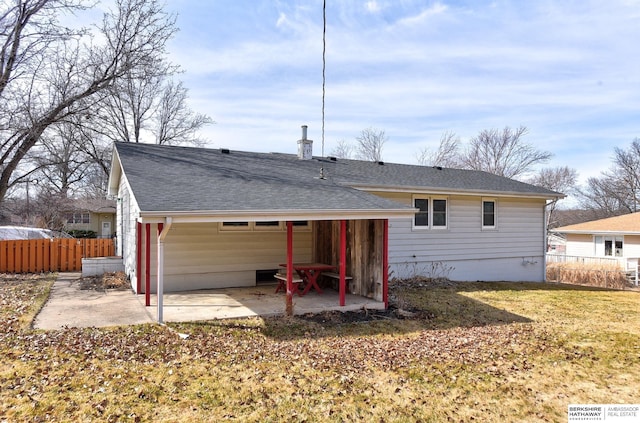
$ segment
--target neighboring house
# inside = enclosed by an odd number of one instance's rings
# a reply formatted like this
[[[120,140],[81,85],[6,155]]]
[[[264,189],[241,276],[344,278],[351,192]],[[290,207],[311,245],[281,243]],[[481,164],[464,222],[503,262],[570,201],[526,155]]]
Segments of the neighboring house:
[[[552,231],[566,236],[566,256],[584,259],[595,259],[591,262],[615,261],[627,269],[637,268],[640,251],[640,212],[602,219],[556,228]]]
[[[555,233],[549,233],[547,239],[547,252],[557,254],[564,254],[566,251],[566,241],[565,237],[559,234]]]
[[[20,240],[41,239],[70,238],[70,236],[63,232],[41,228],[17,226],[0,226],[0,240]]]
[[[564,196],[560,193],[480,171],[315,157],[311,156],[310,143],[304,131],[298,154],[260,153],[132,143],[115,144],[108,193],[117,197],[119,251],[136,292],[156,288],[156,280],[164,292],[209,288],[251,286],[288,259],[298,262],[321,262],[339,266],[341,253],[346,255],[346,273],[354,278],[348,286],[351,293],[386,302],[387,276],[406,277],[437,272],[454,280],[477,281],[515,280],[544,281],[546,244],[545,225],[546,203]],[[293,247],[287,246],[291,234]]]
[[[116,218],[116,201],[104,199],[74,199],[66,213],[66,222],[64,227],[65,231],[79,230],[84,231],[91,231],[95,232],[97,238],[112,238],[116,232],[115,224]]]

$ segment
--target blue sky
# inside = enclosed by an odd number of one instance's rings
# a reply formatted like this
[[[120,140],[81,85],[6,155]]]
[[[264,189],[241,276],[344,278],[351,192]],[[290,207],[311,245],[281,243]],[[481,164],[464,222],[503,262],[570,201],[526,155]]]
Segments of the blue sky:
[[[581,181],[610,167],[614,147],[627,147],[640,131],[640,0],[575,1],[499,1],[327,0],[325,138],[324,152],[327,156],[339,140],[353,141],[363,128],[372,127],[384,130],[390,139],[382,151],[385,162],[416,163],[416,153],[425,147],[435,149],[443,132],[454,131],[464,142],[484,129],[525,126],[529,129],[526,141],[555,155],[549,166],[567,165],[579,171]],[[322,29],[322,0],[170,0],[167,9],[178,14],[179,32],[169,46],[171,60],[183,67],[181,78],[189,89],[191,108],[218,122],[202,132],[211,147],[256,151],[295,152],[301,124],[309,125],[309,138],[314,139],[314,154],[321,155]]]

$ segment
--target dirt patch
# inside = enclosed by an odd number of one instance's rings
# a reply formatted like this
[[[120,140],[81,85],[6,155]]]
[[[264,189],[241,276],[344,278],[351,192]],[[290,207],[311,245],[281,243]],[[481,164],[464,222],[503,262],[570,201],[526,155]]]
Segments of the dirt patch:
[[[80,287],[83,290],[120,290],[127,290],[131,288],[130,284],[126,275],[124,272],[109,272],[102,275],[84,277],[79,279]]]
[[[342,312],[340,311],[327,311],[319,313],[311,313],[299,316],[301,319],[321,324],[339,324],[365,322],[394,319],[400,320],[409,319],[429,319],[435,317],[433,314],[425,312],[421,310],[408,310],[400,309],[392,305],[385,310],[362,310]]]

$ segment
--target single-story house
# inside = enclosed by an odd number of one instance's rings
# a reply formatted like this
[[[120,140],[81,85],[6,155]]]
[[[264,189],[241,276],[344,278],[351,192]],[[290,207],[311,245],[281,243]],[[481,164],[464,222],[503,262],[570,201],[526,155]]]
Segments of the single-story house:
[[[602,262],[606,261],[617,262],[623,269],[637,269],[640,256],[640,212],[623,215],[555,228],[553,232],[563,234],[566,238],[565,254],[567,258],[579,258],[581,262],[590,259],[594,262]]]
[[[91,231],[95,233],[97,238],[111,238],[115,235],[116,201],[107,199],[76,199],[70,203],[65,214],[66,221],[64,228],[67,232],[75,230],[86,231]]]
[[[229,287],[253,286],[266,275],[270,278],[281,265],[296,262],[317,262],[330,264],[340,271],[340,290],[386,302],[388,277],[442,276],[465,281],[525,280],[544,281],[546,243],[545,216],[547,203],[563,197],[560,193],[485,172],[314,156],[303,126],[303,137],[298,142],[298,154],[260,153],[229,150],[128,143],[115,143],[109,183],[109,194],[117,198],[118,253],[122,255],[126,271],[136,292],[158,291],[159,303],[163,292]],[[351,277],[347,288],[343,285],[346,275]]]

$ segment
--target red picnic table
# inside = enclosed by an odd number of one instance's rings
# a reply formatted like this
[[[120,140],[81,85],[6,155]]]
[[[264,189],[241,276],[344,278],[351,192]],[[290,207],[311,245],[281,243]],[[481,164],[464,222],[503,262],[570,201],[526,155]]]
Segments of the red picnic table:
[[[318,277],[324,272],[331,271],[335,271],[336,267],[331,265],[320,263],[293,263],[293,268],[298,274],[306,286],[301,293],[298,291],[299,296],[305,295],[313,287],[320,295],[322,291],[318,285],[317,282]],[[276,290],[277,293],[280,288],[284,288],[286,282],[281,280]],[[279,266],[286,268],[287,264],[279,264]]]

